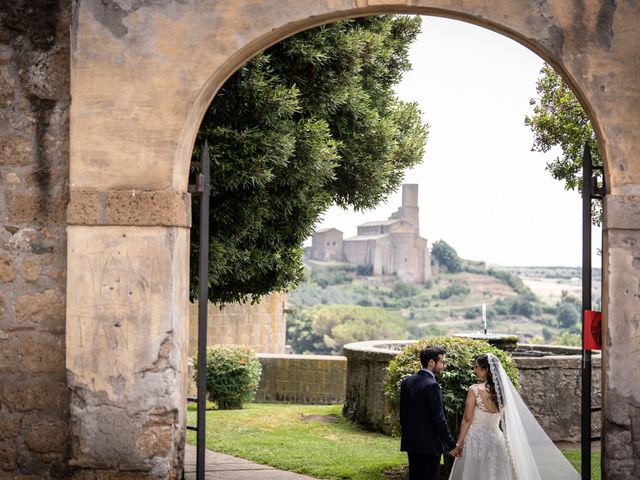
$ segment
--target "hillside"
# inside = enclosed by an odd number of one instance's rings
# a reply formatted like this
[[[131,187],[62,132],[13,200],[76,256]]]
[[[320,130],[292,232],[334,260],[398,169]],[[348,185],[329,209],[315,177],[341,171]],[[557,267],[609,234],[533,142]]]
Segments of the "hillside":
[[[317,262],[308,263],[309,275],[308,281],[289,294],[289,302],[293,312],[290,316],[288,342],[296,345],[303,329],[306,335],[317,334],[314,341],[320,348],[306,346],[308,351],[322,352],[324,340],[333,345],[323,351],[334,353],[339,350],[333,343],[336,336],[326,329],[321,332],[312,331],[320,322],[316,319],[321,305],[349,305],[362,307],[373,318],[377,318],[381,311],[394,313],[403,319],[408,339],[431,334],[441,335],[482,330],[482,304],[486,305],[489,332],[518,334],[523,342],[575,344],[579,342],[579,328],[581,285],[579,268],[555,267],[486,267],[480,262],[463,262],[465,271],[454,273],[440,273],[422,285],[405,283],[392,276],[368,276],[366,269],[348,264]],[[355,339],[368,339],[365,326],[361,332],[356,326],[350,324],[339,328],[350,331]],[[600,270],[596,270],[593,277],[595,305],[600,301]],[[345,315],[345,323],[350,321],[349,315]],[[349,336],[337,335],[347,341]]]

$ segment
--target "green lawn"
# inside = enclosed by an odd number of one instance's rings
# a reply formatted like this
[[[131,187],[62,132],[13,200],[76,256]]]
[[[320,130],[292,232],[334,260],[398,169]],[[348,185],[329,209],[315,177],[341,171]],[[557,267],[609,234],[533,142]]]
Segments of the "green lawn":
[[[342,405],[327,406],[275,404],[249,404],[242,410],[219,411],[214,410],[207,412],[207,427],[206,444],[209,449],[237,456],[284,470],[293,471],[324,479],[387,480],[384,472],[406,465],[406,454],[399,452],[399,439],[366,431],[343,418],[341,414]],[[567,450],[564,455],[579,469],[580,450]],[[592,480],[599,480],[600,455],[594,452]],[[195,426],[196,420],[195,406],[189,404],[188,423]],[[195,432],[188,431],[187,442],[195,445]]]

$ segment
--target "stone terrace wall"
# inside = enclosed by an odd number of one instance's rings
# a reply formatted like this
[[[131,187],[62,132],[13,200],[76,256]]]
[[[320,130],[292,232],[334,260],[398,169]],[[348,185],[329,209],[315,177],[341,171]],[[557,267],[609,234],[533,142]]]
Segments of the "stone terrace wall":
[[[35,475],[24,478],[70,478],[65,463],[68,453],[68,398],[65,370],[66,205],[68,201],[69,85],[69,33],[71,21],[71,0],[17,0],[0,2],[0,412],[0,477],[19,478],[18,473]]]
[[[330,404],[343,403],[345,396],[345,391],[347,364],[347,358],[340,356],[258,354],[262,367],[262,376],[256,396],[256,402],[285,402],[307,404]]]

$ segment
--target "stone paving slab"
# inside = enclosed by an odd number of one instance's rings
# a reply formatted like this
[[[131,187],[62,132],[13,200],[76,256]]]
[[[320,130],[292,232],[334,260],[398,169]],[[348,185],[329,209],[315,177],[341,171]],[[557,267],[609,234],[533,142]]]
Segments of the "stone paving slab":
[[[275,469],[269,466],[254,463],[247,460],[216,452],[205,450],[205,480],[317,480],[312,477],[307,476]],[[186,445],[185,456],[185,480],[195,480],[196,458],[196,447],[191,445]]]

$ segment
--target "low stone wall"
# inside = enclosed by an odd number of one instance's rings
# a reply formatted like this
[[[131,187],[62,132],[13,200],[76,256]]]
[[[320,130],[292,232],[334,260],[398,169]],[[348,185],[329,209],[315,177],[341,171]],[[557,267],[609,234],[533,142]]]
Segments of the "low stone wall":
[[[344,402],[346,381],[347,359],[342,356],[257,354],[262,366],[262,374],[260,383],[256,396],[256,402],[284,402],[306,404],[336,404]]]
[[[580,438],[580,400],[581,364],[580,349],[562,348],[562,355],[554,355],[560,352],[553,347],[535,346],[535,350],[541,355],[547,352],[555,354],[538,357],[519,357],[518,352],[513,356],[519,370],[521,387],[521,396],[548,435],[555,441],[579,442]],[[345,345],[344,353],[348,360],[346,395],[343,412],[347,417],[372,430],[390,433],[388,418],[389,408],[383,396],[383,380],[388,363],[399,352],[395,348],[408,342],[391,342],[373,341]],[[592,405],[600,405],[600,357],[593,356],[593,388]],[[592,414],[593,435],[600,433],[600,412]]]

